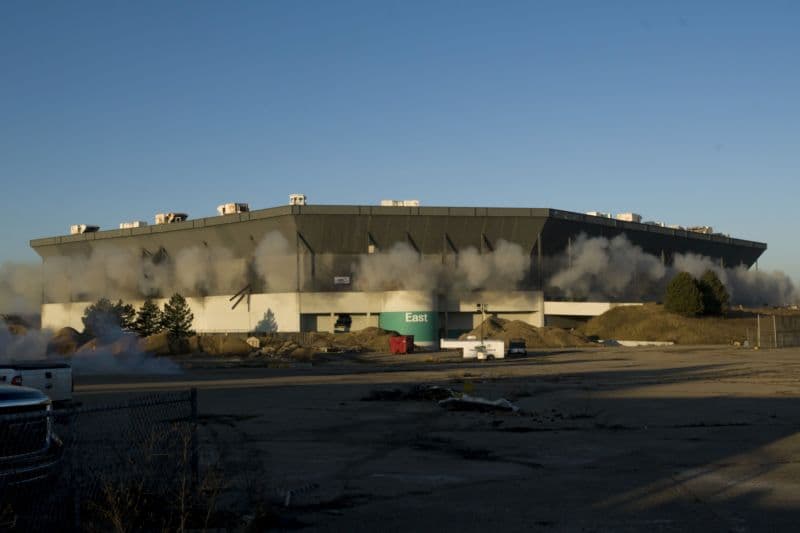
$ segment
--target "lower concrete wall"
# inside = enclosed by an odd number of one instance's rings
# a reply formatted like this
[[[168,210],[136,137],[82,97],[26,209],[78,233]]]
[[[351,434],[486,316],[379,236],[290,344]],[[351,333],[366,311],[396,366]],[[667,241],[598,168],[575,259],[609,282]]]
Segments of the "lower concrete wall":
[[[198,333],[264,331],[267,325],[281,332],[318,331],[332,331],[338,313],[349,313],[352,319],[352,329],[356,330],[378,325],[380,312],[419,312],[424,311],[439,312],[438,327],[444,328],[444,311],[448,314],[447,329],[468,331],[480,323],[481,315],[476,312],[476,303],[486,303],[493,315],[512,320],[522,320],[534,326],[544,325],[542,292],[533,291],[517,291],[472,293],[459,299],[436,298],[433,294],[417,291],[393,291],[387,292],[298,293],[297,292],[252,294],[238,302],[229,295],[186,298],[194,316],[193,327]],[[42,306],[42,328],[55,330],[69,326],[81,331],[83,327],[81,317],[91,302],[48,303]],[[136,309],[141,307],[143,300],[128,300]],[[157,299],[156,304],[163,308],[166,299]]]
[[[313,315],[303,314],[301,321],[304,325],[305,331],[334,332],[334,328],[338,315]],[[378,327],[379,315],[375,314],[368,315],[364,314],[351,314],[351,331],[360,330],[369,327]]]
[[[576,317],[581,316],[589,317],[598,316],[615,307],[634,306],[641,306],[643,303],[597,302],[584,302],[562,301],[544,301],[544,313],[547,315],[552,315]]]
[[[219,296],[200,298],[186,298],[194,316],[193,329],[198,332],[247,332],[254,331],[266,324],[264,320],[268,312],[272,313],[272,324],[277,327],[277,331],[300,331],[300,318],[297,293],[272,293],[251,295],[249,301],[243,300],[234,308],[229,296]],[[56,330],[66,327],[71,327],[79,331],[83,331],[82,317],[85,310],[92,302],[76,302],[65,304],[43,304],[42,309],[42,328]],[[144,302],[140,300],[126,302],[138,309]],[[156,304],[162,308],[167,299],[156,299]]]
[[[46,329],[57,330],[66,327],[71,327],[81,332],[84,328],[81,318],[85,310],[90,304],[89,302],[72,302],[74,303],[54,304],[45,304],[42,306],[41,319],[41,325],[42,329]]]

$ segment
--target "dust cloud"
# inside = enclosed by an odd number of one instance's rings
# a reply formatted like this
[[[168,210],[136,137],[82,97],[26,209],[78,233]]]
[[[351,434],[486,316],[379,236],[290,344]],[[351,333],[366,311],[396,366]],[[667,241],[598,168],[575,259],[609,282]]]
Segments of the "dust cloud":
[[[35,264],[6,262],[0,265],[0,314],[38,314],[40,310],[42,294],[42,270],[40,265]]]
[[[256,247],[254,255],[254,266],[257,274],[263,282],[267,292],[279,292],[295,290],[297,285],[296,272],[296,258],[294,250],[287,239],[279,231],[272,231],[265,235]]]
[[[7,263],[0,265],[0,314],[33,314],[39,312],[43,297],[48,301],[92,301],[102,297],[129,299],[164,296],[177,292],[189,296],[236,293],[257,278],[262,282],[264,292],[294,291],[297,287],[297,260],[293,243],[278,231],[271,231],[259,241],[252,257],[237,257],[226,247],[194,246],[177,250],[172,255],[160,249],[156,254],[142,254],[112,245],[97,244],[88,256],[51,257],[42,265]],[[743,267],[723,268],[709,258],[691,254],[674,256],[672,265],[663,265],[661,258],[646,253],[623,236],[607,239],[580,235],[574,241],[569,251],[557,257],[548,258],[547,291],[554,296],[576,299],[660,299],[669,280],[679,270],[698,276],[708,269],[716,271],[731,294],[733,303],[745,305],[785,305],[800,302],[800,292],[790,278],[783,273],[750,270]],[[437,290],[455,293],[479,290],[512,290],[525,285],[531,270],[531,255],[516,244],[499,239],[493,252],[481,253],[476,248],[467,248],[453,255],[454,262],[443,265],[442,256],[423,256],[407,243],[397,243],[385,251],[361,255],[353,266],[355,289],[369,291],[392,290]]]
[[[521,246],[500,239],[494,251],[482,254],[474,247],[467,248],[459,254],[455,267],[442,264],[441,256],[426,257],[420,254],[407,243],[397,243],[386,251],[361,255],[355,267],[355,287],[359,290],[370,291],[393,290],[439,290],[457,293],[485,289],[501,289],[512,290],[518,288],[530,270],[530,255],[526,254]]]
[[[672,277],[679,272],[686,271],[698,278],[708,269],[715,271],[730,293],[731,303],[745,305],[786,305],[800,302],[800,294],[791,279],[782,272],[774,272],[751,270],[743,266],[725,269],[709,257],[692,254],[676,254],[671,265],[663,265],[661,258],[646,253],[622,235],[609,239],[600,237],[590,238],[583,233],[573,243],[570,249],[554,260],[555,272],[548,280],[548,288],[551,292],[568,298],[594,300],[606,299],[659,300]]]
[[[97,374],[176,374],[182,372],[181,367],[169,358],[157,357],[142,350],[138,344],[142,341],[135,334],[119,330],[113,335],[114,341],[104,345],[89,343],[70,356],[64,356],[47,351],[54,334],[49,330],[26,329],[13,334],[5,321],[0,319],[0,364],[49,361],[55,363],[68,363],[76,375]]]

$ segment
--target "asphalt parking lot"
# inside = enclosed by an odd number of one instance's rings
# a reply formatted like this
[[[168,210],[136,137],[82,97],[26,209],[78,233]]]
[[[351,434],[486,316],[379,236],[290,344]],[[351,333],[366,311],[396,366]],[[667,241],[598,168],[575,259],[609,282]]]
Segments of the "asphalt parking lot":
[[[315,364],[272,365],[211,360],[181,361],[189,367],[179,374],[156,376],[89,376],[76,378],[75,397],[86,404],[107,402],[146,392],[197,388],[205,447],[223,457],[229,477],[256,476],[259,496],[271,501],[293,527],[347,531],[476,530],[609,531],[742,531],[793,530],[800,515],[800,408],[800,349],[758,351],[720,347],[674,347],[670,348],[602,348],[543,352],[523,358],[483,362],[461,360],[451,354],[355,357]],[[375,392],[406,391],[416,385],[434,385],[489,399],[506,398],[520,408],[518,412],[450,411],[430,399],[392,397]]]

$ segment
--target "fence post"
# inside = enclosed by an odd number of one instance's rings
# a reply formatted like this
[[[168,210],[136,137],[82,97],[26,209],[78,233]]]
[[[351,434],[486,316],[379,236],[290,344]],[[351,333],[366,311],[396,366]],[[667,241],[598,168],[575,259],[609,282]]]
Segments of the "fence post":
[[[191,470],[193,487],[197,488],[199,481],[199,459],[198,424],[197,388],[192,387],[190,390],[191,414]]]
[[[68,434],[64,436],[69,450],[67,454],[69,477],[71,488],[73,515],[73,524],[76,532],[82,530],[81,504],[83,485],[84,481],[79,477],[78,470],[79,461],[77,457],[78,444],[77,437],[78,411],[75,407],[71,407],[68,415],[66,415],[68,423]]]
[[[757,346],[760,350],[761,346],[761,333],[760,318],[760,314],[757,314]]]
[[[774,341],[774,347],[778,349],[778,339],[777,332],[776,319],[776,315],[773,314],[772,318],[773,323]]]

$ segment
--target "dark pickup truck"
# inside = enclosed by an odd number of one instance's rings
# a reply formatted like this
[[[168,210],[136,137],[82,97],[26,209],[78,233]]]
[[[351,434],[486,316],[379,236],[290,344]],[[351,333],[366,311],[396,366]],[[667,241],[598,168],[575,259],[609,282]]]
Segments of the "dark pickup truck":
[[[48,396],[39,390],[21,386],[0,385],[0,500],[10,492],[14,492],[21,486],[45,479],[51,475],[59,464],[62,456],[62,443],[53,431],[53,419],[52,402]]]

